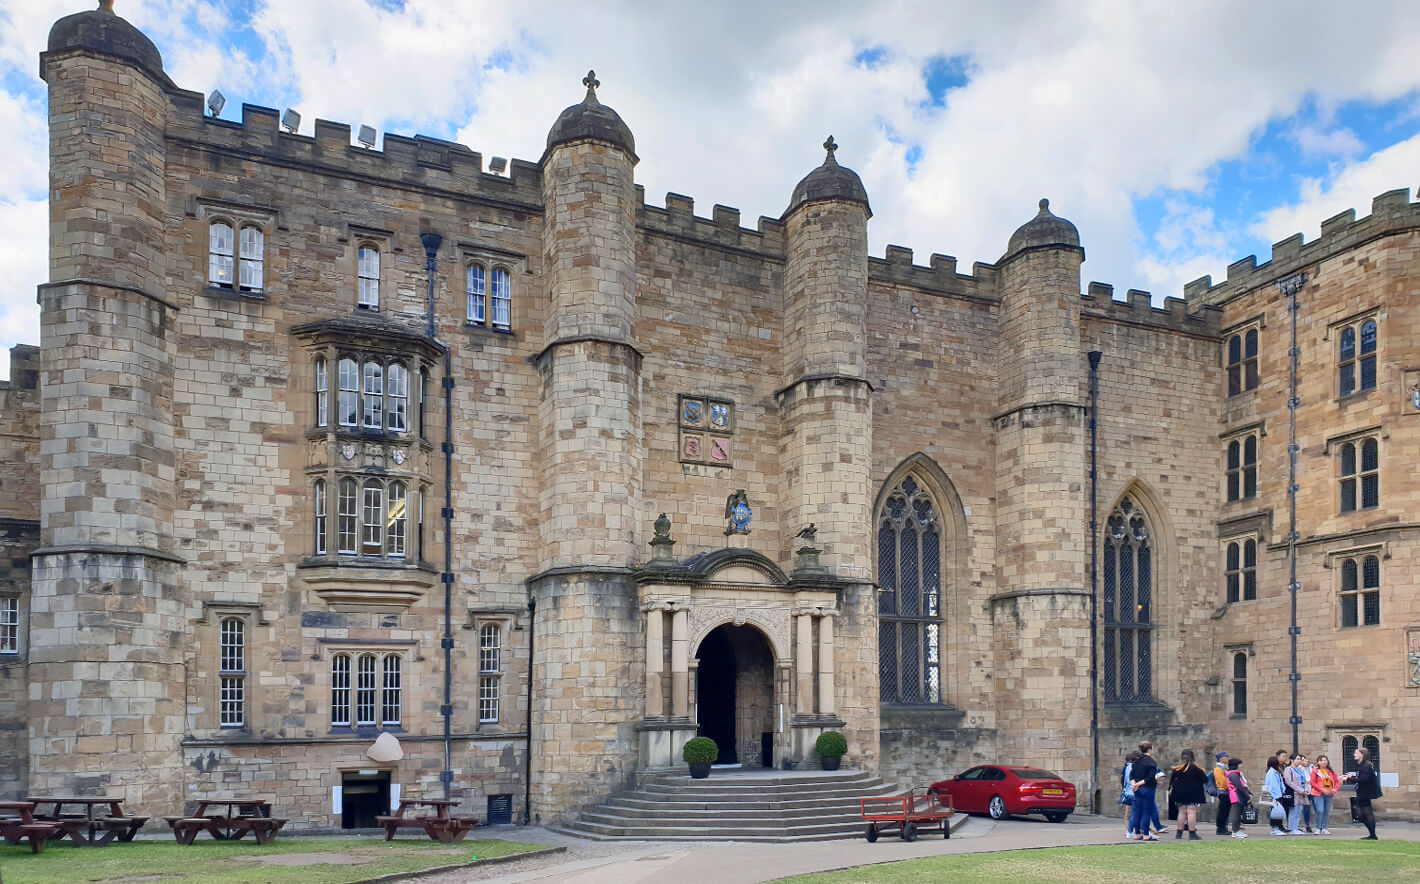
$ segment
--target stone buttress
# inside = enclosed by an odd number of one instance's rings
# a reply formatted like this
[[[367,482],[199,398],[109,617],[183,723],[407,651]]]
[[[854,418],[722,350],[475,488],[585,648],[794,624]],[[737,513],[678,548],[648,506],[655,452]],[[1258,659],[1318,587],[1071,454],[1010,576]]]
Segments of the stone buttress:
[[[1087,360],[1080,343],[1079,269],[1085,255],[1073,224],[1051,214],[1044,199],[1037,217],[1016,231],[1001,262],[1000,352],[998,412],[994,420],[997,451],[995,523],[998,555],[998,592],[990,600],[994,631],[994,673],[1000,757],[1047,767],[1078,784],[1090,781],[1090,610],[1086,565],[1088,516],[1086,390]]]
[[[535,605],[532,718],[532,813],[534,820],[552,820],[626,785],[636,769],[636,722],[642,716],[644,629],[632,572],[642,517],[641,355],[631,341],[635,314],[635,156],[632,134],[615,112],[597,101],[595,75],[588,74],[585,101],[566,109],[551,129],[542,163],[545,212],[543,248],[550,308],[545,325],[545,347],[537,358],[541,389],[539,410],[541,569],[530,581]]]
[[[149,814],[181,812],[181,750],[185,710],[183,653],[186,629],[178,559],[172,552],[174,489],[172,400],[175,309],[165,296],[164,218],[166,213],[164,132],[171,86],[153,43],[105,7],[63,18],[52,28],[40,70],[50,89],[50,281],[41,286],[43,367],[41,547],[33,557],[30,681],[30,791],[37,793],[117,794]]]
[[[793,752],[796,759],[813,759],[812,741],[822,729],[843,728],[849,744],[848,763],[874,768],[878,751],[876,651],[876,598],[872,590],[871,507],[872,390],[866,376],[867,222],[871,215],[867,194],[857,174],[835,161],[837,147],[829,137],[825,162],[797,184],[783,218],[786,228],[784,307],[783,387],[776,396],[781,415],[784,486],[780,503],[787,536],[815,524],[824,572],[840,594],[838,610],[823,617],[800,613],[800,628],[819,631],[815,641],[801,634],[799,648],[837,648],[834,661],[797,660],[796,705]],[[808,676],[814,669],[834,673],[816,686]],[[795,582],[807,589],[813,584],[812,576],[795,571]],[[811,697],[815,688],[835,692],[835,697]]]

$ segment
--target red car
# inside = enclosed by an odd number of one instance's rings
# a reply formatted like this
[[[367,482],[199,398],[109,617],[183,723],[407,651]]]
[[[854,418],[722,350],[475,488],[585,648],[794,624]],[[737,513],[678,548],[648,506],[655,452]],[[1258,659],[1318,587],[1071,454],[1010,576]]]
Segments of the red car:
[[[949,794],[953,808],[962,812],[985,813],[998,820],[1005,819],[1014,814],[1041,813],[1052,823],[1062,823],[1076,807],[1076,787],[1052,772],[1023,766],[999,765],[984,765],[969,769],[954,778],[936,782],[930,787],[931,791]]]

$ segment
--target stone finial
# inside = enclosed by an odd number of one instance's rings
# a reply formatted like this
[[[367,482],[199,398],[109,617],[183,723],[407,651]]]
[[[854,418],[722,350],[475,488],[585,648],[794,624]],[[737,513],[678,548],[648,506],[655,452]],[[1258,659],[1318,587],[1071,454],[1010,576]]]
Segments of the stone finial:
[[[838,148],[833,136],[829,135],[823,145],[827,153],[826,155],[825,164],[836,164],[835,152]]]
[[[110,14],[114,14],[113,4],[114,5],[113,0],[99,0],[98,5],[99,10]]]
[[[1049,209],[1049,200],[1046,198],[1041,198],[1038,203],[1039,209],[1038,215],[1043,216],[1052,214]]]
[[[650,543],[653,549],[652,558],[653,562],[664,564],[673,561],[673,549],[675,542],[670,536],[671,522],[666,513],[662,512],[653,524],[654,535]]]
[[[583,85],[587,87],[587,93],[586,100],[593,101],[597,101],[595,91],[601,84],[600,80],[596,78],[595,70],[589,70],[586,76],[582,81]]]

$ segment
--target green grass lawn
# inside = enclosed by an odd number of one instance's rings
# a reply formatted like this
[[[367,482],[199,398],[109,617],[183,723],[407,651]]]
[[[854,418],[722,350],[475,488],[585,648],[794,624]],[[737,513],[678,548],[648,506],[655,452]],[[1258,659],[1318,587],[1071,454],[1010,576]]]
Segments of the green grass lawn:
[[[495,840],[467,840],[458,844],[442,844],[428,839],[400,838],[386,844],[381,836],[358,838],[281,838],[263,847],[248,840],[221,842],[202,836],[190,846],[183,846],[170,839],[116,843],[100,848],[75,848],[67,841],[48,844],[43,854],[33,856],[27,843],[11,847],[0,842],[0,876],[5,884],[82,884],[86,882],[123,882],[169,884],[343,884],[393,873],[416,871],[540,849],[541,845]]]
[[[1347,884],[1351,882],[1413,881],[1420,877],[1420,843],[1391,841],[1363,842],[1352,840],[1300,841],[1291,839],[1268,841],[1255,837],[1243,842],[1230,840],[1199,843],[1170,843],[1022,850],[1005,852],[932,857],[783,879],[796,884],[915,884],[934,881],[1028,884],[1158,884],[1181,881],[1257,882],[1261,884],[1308,882]]]

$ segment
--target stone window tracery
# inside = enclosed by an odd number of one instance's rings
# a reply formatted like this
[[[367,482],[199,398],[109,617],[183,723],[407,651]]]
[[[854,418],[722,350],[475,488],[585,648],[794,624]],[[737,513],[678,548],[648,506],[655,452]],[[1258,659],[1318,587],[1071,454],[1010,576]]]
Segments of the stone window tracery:
[[[1103,548],[1102,614],[1104,625],[1102,664],[1105,703],[1116,704],[1152,702],[1152,640],[1155,627],[1153,619],[1153,553],[1148,518],[1130,497],[1125,497],[1107,520]]]
[[[314,407],[316,427],[326,427],[328,423],[328,415],[329,397],[328,393],[329,377],[329,370],[325,357],[318,357],[315,364],[315,400]]]
[[[1258,328],[1251,328],[1233,335],[1228,339],[1227,354],[1228,395],[1232,396],[1255,389],[1259,382],[1258,359]]]
[[[1345,558],[1341,564],[1341,586],[1340,590],[1341,624],[1343,628],[1380,625],[1380,561],[1377,556],[1371,555],[1357,558]]]
[[[1247,653],[1239,650],[1232,655],[1233,672],[1232,676],[1233,694],[1233,715],[1239,717],[1246,717],[1247,711]]]
[[[1230,603],[1255,600],[1257,592],[1256,570],[1257,566],[1257,543],[1255,539],[1250,538],[1240,541],[1234,541],[1227,544],[1226,553],[1226,601]]]
[[[209,284],[214,287],[236,291],[259,293],[263,287],[264,235],[260,227],[250,224],[235,225],[225,218],[213,220],[209,226]]]
[[[506,268],[494,266],[490,268],[481,263],[469,263],[466,269],[467,322],[471,325],[482,326],[501,331],[511,330],[511,276]]]
[[[380,305],[380,295],[379,291],[381,274],[379,249],[374,244],[364,244],[359,247],[357,254],[357,305],[359,309],[378,310]]]
[[[384,654],[340,652],[331,657],[331,727],[400,727],[402,720],[403,669],[401,656],[395,652]]]
[[[942,702],[940,665],[942,628],[941,595],[942,531],[935,502],[916,477],[909,473],[886,498],[878,517],[878,543],[880,702],[892,704],[934,704]]]
[[[1368,319],[1346,326],[1340,330],[1338,352],[1339,395],[1343,397],[1373,389],[1376,385],[1376,355],[1378,339],[1378,325],[1375,319]]]
[[[339,425],[343,428],[356,428],[371,432],[407,433],[408,429],[409,370],[401,360],[387,357],[351,355],[342,355],[338,363],[338,391],[337,406]],[[316,427],[324,427],[326,386],[323,359],[318,359],[315,368],[317,396]]]
[[[1257,494],[1258,482],[1258,434],[1250,433],[1245,436],[1229,442],[1227,448],[1227,501],[1232,502],[1254,498]]]
[[[1379,507],[1379,444],[1376,438],[1370,437],[1356,441],[1347,441],[1339,447],[1339,469],[1340,513]]]

